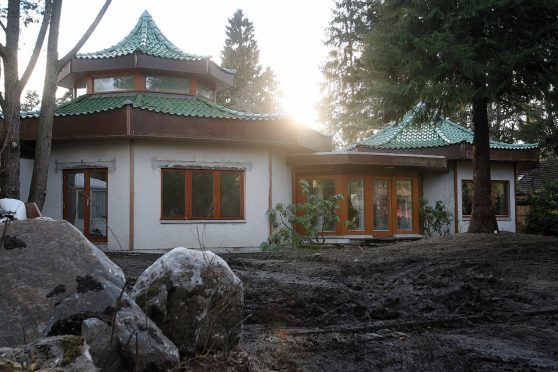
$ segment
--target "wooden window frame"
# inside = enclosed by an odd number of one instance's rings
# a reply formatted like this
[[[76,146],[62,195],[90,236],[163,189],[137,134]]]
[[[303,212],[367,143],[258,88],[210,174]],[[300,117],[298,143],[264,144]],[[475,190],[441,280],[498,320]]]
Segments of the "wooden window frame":
[[[507,214],[496,214],[496,218],[508,218],[512,215],[510,213],[511,205],[510,184],[510,180],[491,180],[491,189],[493,183],[503,183],[505,191],[506,197],[506,206]],[[461,216],[465,218],[471,218],[471,214],[463,214],[464,209],[463,204],[463,191],[465,183],[471,183],[473,186],[474,184],[473,180],[469,179],[461,179],[461,193],[460,197],[461,201]],[[491,195],[492,198],[492,192]],[[492,199],[491,202],[492,204]]]
[[[245,170],[226,170],[204,169],[190,169],[168,168],[163,168],[161,171],[161,197],[160,220],[182,220],[203,221],[207,220],[216,221],[237,221],[245,219]],[[183,173],[185,180],[185,209],[185,216],[164,216],[163,211],[163,196],[164,192],[163,177],[163,172],[172,172]],[[192,173],[211,173],[213,176],[213,198],[214,202],[213,207],[214,212],[212,216],[192,216]],[[220,208],[221,204],[220,176],[225,173],[232,173],[240,175],[240,216],[221,216]]]

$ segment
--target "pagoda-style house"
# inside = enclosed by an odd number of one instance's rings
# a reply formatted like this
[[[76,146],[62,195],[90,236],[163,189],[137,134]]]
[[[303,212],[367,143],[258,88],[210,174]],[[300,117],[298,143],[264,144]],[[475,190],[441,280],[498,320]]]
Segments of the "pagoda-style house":
[[[419,209],[420,196],[432,202],[441,200],[456,218],[451,232],[466,231],[472,188],[472,132],[444,119],[421,124],[412,120],[413,113],[345,152],[331,152],[331,139],[279,115],[238,112],[215,103],[216,93],[233,86],[234,71],[222,69],[208,58],[185,53],[172,44],[160,31],[146,11],[129,35],[113,47],[94,53],[80,54],[66,65],[59,77],[59,85],[84,94],[57,108],[54,121],[53,142],[44,215],[70,221],[92,241],[106,249],[119,250],[159,250],[180,246],[209,249],[258,247],[272,231],[265,210],[280,202],[285,204],[304,200],[296,183],[302,179],[308,180],[313,194],[324,197],[339,193],[345,196],[338,211],[340,222],[324,228],[331,239],[419,236],[422,232]],[[535,164],[539,155],[537,145],[513,145],[491,142],[493,205],[497,212],[500,230],[515,231],[515,175],[518,168]],[[22,118],[22,145],[25,150],[22,161],[21,190],[27,192],[31,177],[38,113],[23,113]]]

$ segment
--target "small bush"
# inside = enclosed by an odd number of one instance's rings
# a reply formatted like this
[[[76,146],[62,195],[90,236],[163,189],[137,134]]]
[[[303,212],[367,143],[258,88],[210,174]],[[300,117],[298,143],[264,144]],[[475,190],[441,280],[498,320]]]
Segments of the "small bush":
[[[267,211],[267,215],[272,224],[274,231],[265,242],[260,245],[263,250],[273,250],[288,247],[298,248],[304,245],[325,244],[325,239],[323,233],[325,227],[329,225],[333,224],[339,220],[336,212],[339,207],[339,201],[343,199],[341,194],[324,199],[319,198],[309,193],[309,183],[303,180],[298,183],[302,190],[303,194],[307,196],[307,202],[303,203],[285,205],[280,203]],[[304,234],[298,233],[303,230]]]
[[[421,214],[424,233],[427,237],[431,237],[435,232],[440,236],[449,235],[450,233],[452,218],[452,214],[445,206],[442,201],[436,201],[435,206],[429,206],[427,200],[421,199]]]
[[[555,181],[548,184],[539,192],[531,196],[531,209],[527,221],[526,231],[529,233],[558,236],[558,181]]]

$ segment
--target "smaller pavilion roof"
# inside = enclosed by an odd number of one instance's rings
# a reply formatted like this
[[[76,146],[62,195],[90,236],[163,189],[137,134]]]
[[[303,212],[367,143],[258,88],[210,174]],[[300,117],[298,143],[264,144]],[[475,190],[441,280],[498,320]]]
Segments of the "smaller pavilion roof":
[[[472,131],[461,126],[444,117],[440,117],[425,121],[416,119],[416,115],[423,109],[423,104],[419,104],[414,109],[410,111],[400,120],[391,124],[370,137],[360,142],[350,148],[361,147],[361,146],[376,149],[414,149],[440,147],[450,145],[462,143],[473,144],[473,140],[474,136]],[[538,144],[511,144],[490,140],[490,149],[518,150],[538,148]]]
[[[264,114],[235,111],[198,96],[190,96],[155,93],[135,92],[137,93],[122,93],[95,95],[83,95],[67,103],[58,106],[55,112],[55,116],[84,115],[114,110],[129,105],[138,109],[167,114],[181,116],[197,117],[217,119],[262,120],[282,119],[282,114]],[[39,111],[21,113],[22,118],[39,118]]]

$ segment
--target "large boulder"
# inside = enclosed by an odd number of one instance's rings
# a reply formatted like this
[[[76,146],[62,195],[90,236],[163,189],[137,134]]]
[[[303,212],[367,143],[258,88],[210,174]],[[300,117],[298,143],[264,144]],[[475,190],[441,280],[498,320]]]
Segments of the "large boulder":
[[[238,343],[242,328],[242,316],[244,293],[242,282],[232,271],[224,260],[211,252],[192,250],[180,247],[168,252],[152,264],[138,279],[132,291],[132,295],[138,304],[177,346],[181,352],[191,354],[201,350],[222,349],[230,349]]]
[[[170,367],[180,362],[177,348],[145,314],[124,289],[125,279],[122,270],[68,222],[45,219],[24,220],[11,222],[6,234],[14,244],[0,248],[0,270],[2,277],[0,284],[0,346],[18,345],[40,337],[60,335],[80,335],[86,330],[85,339],[91,346],[91,354],[96,365],[104,370],[119,366],[148,369],[153,366]],[[108,343],[94,342],[96,338],[109,332]],[[91,318],[99,320],[95,323]]]
[[[44,371],[49,370],[95,372],[97,369],[92,360],[88,346],[82,337],[69,335],[70,336],[58,336],[40,339],[26,345],[12,348],[8,347],[0,348],[0,371],[33,371],[37,370]]]

